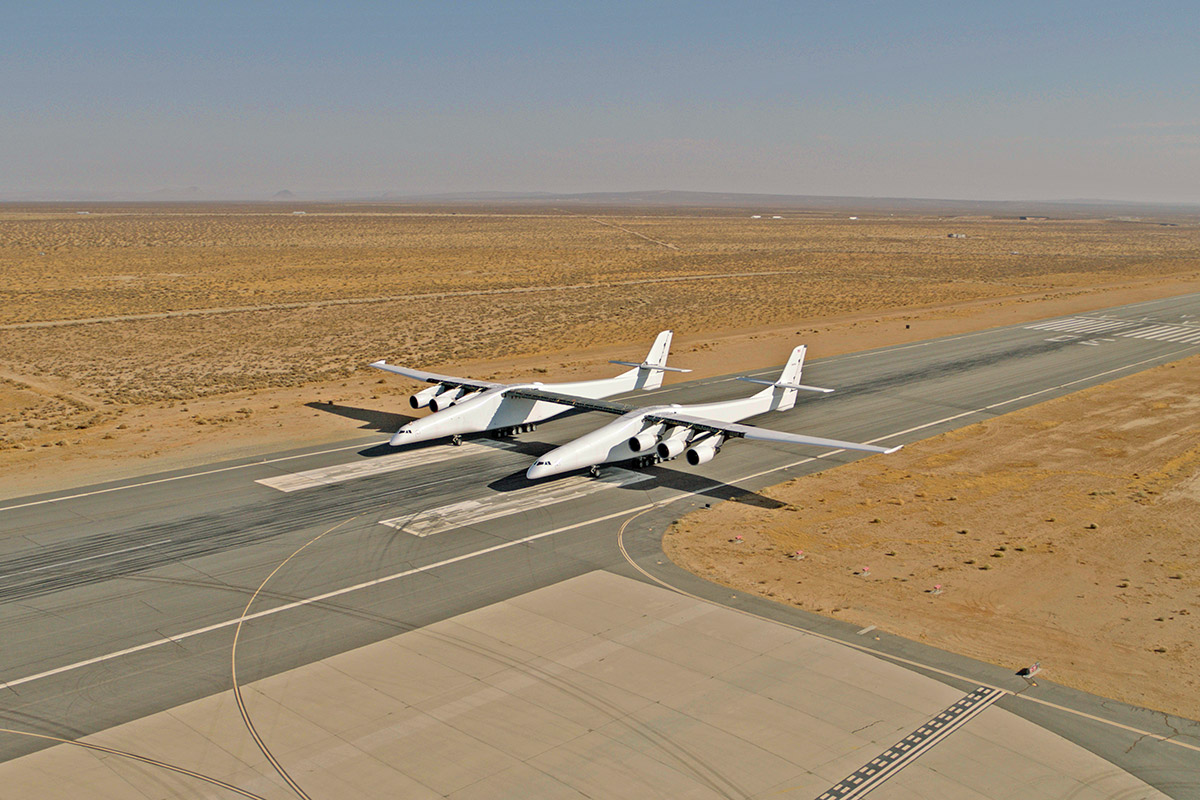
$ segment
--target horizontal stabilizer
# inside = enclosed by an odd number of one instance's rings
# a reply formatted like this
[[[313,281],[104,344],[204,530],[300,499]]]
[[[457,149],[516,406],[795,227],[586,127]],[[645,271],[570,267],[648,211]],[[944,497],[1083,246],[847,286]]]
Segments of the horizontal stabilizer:
[[[693,370],[674,367],[670,367],[642,362],[633,362],[617,360],[610,360],[609,363],[649,370],[685,373],[691,372]]]
[[[740,376],[737,380],[758,384],[782,388],[825,393],[832,393],[834,389],[791,383],[786,383]]]

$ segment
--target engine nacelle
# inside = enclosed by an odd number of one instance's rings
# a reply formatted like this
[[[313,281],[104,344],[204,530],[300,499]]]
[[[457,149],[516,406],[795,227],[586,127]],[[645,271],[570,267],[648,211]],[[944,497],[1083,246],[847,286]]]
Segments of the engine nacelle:
[[[689,465],[693,466],[697,466],[711,461],[720,450],[720,446],[723,440],[722,437],[716,436],[707,438],[688,449],[686,453],[686,460]]]
[[[429,406],[430,402],[443,388],[439,385],[435,385],[411,395],[409,399],[410,404],[413,409],[420,409]]]
[[[660,459],[665,461],[675,458],[685,450],[692,431],[685,427],[675,427],[657,445],[657,453]]]
[[[648,451],[653,449],[658,440],[658,430],[654,429],[648,429],[630,439],[628,443],[629,448],[634,452],[639,452]]]
[[[464,390],[460,387],[455,387],[442,392],[430,399],[429,408],[435,413],[450,407],[460,400],[464,394]]]

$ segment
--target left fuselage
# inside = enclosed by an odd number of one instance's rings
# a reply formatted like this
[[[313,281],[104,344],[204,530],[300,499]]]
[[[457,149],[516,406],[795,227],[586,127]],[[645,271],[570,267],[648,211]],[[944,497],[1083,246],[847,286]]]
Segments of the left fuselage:
[[[579,397],[597,399],[643,387],[645,370],[633,369],[612,378],[569,383],[544,384],[538,382],[508,385],[485,390],[420,419],[414,420],[400,428],[390,441],[392,447],[434,439],[509,428],[540,422],[567,412],[571,407],[555,403],[505,396],[509,390],[523,388],[543,389]]]

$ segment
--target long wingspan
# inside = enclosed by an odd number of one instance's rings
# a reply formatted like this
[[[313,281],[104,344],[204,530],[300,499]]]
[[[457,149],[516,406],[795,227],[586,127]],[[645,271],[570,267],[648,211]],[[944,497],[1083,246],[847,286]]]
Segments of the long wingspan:
[[[524,387],[510,389],[504,392],[505,397],[521,398],[554,403],[594,411],[600,411],[617,415],[621,415],[633,410],[634,406],[598,399],[585,398],[537,389]]]
[[[783,432],[752,426],[684,415],[665,414],[650,414],[644,418],[649,421],[681,426],[730,438],[745,438],[754,440],[835,448],[880,453],[891,453],[899,450],[900,446],[887,448],[871,445]]]
[[[417,380],[433,383],[441,384],[450,388],[461,387],[468,390],[483,390],[500,387],[505,384],[467,379],[390,365],[384,359],[370,364],[369,366],[401,375]]]

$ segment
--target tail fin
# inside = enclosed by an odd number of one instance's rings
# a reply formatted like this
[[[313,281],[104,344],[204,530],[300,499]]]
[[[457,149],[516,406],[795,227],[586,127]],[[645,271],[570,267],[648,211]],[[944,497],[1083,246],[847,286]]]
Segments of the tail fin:
[[[673,330],[665,330],[659,333],[648,354],[643,362],[644,366],[656,366],[660,367],[665,366],[673,335]]]
[[[637,368],[637,378],[635,389],[655,389],[661,387],[663,379],[663,373],[667,371],[678,372],[690,372],[690,370],[665,366],[673,334],[672,330],[666,330],[659,333],[646,358],[643,362],[610,361],[613,363]]]
[[[775,384],[776,402],[772,404],[775,410],[788,410],[794,407],[798,393],[796,386],[800,385],[800,381],[806,352],[806,345],[802,345],[795,347]]]
[[[797,395],[800,390],[824,393],[832,392],[832,389],[804,385],[800,383],[806,347],[802,345],[795,348],[777,380],[773,381],[742,376],[737,379],[771,387],[755,396],[772,394],[771,410],[788,410],[794,407]]]

